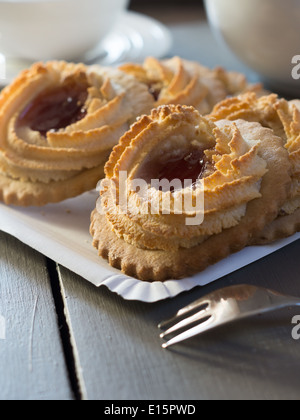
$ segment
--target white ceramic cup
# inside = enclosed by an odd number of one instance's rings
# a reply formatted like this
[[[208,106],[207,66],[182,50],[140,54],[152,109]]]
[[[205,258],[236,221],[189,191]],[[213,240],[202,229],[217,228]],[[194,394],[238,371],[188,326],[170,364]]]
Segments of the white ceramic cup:
[[[261,75],[263,80],[270,86],[292,94],[300,95],[300,70],[298,74],[300,58],[300,0],[205,0],[208,18],[216,34],[223,39],[235,54],[239,58],[251,68]]]
[[[122,12],[127,8],[129,0],[0,0],[0,53],[14,57],[36,61],[41,60],[57,59],[70,60],[77,59],[93,48],[107,35]]]

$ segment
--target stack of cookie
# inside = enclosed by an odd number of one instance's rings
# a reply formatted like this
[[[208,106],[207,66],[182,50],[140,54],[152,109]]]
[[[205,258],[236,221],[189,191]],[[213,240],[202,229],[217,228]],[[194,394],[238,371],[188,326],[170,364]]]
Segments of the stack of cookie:
[[[300,227],[300,101],[288,102],[264,91],[261,85],[250,85],[243,75],[219,69],[210,70],[196,63],[176,57],[168,60],[147,59],[143,65],[127,64],[118,69],[61,62],[40,63],[23,72],[0,96],[0,200],[9,205],[40,206],[74,197],[94,188],[102,178],[101,198],[92,214],[91,233],[100,256],[127,274],[146,281],[162,281],[172,278],[180,279],[194,274],[251,244],[265,244],[295,233]]]

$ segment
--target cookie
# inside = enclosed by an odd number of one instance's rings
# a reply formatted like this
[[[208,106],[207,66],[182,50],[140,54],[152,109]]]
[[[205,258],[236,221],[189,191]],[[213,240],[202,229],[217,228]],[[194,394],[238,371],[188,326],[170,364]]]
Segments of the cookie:
[[[231,254],[244,248],[254,236],[276,217],[287,197],[290,184],[290,164],[287,152],[282,145],[282,140],[269,129],[263,127],[258,123],[250,123],[240,120],[233,122],[225,120],[214,123],[202,116],[192,107],[170,105],[158,108],[149,116],[145,116],[126,133],[115,148],[105,168],[106,177],[102,184],[102,207],[92,213],[91,233],[99,255],[107,259],[111,265],[130,275],[146,281],[163,281],[171,278],[178,279],[193,275]],[[172,188],[165,191],[166,179]],[[145,181],[135,189],[137,180]],[[124,210],[124,191],[127,204]],[[178,203],[184,203],[178,212]]]
[[[296,100],[290,102],[283,99],[279,99],[277,95],[271,95],[259,98],[254,94],[247,94],[239,97],[229,99],[217,105],[209,117],[213,121],[218,121],[219,119],[226,118],[233,121],[239,118],[242,118],[247,121],[255,121],[261,123],[263,126],[271,128],[275,134],[281,137],[283,144],[287,151],[291,165],[291,176],[292,180],[288,197],[278,214],[278,219],[265,228],[257,237],[252,239],[251,244],[266,244],[271,243],[279,239],[290,236],[299,231],[300,221],[299,217],[300,201],[300,101]]]
[[[148,57],[142,65],[130,63],[124,65],[120,67],[121,70],[133,76],[138,80],[146,85],[153,96],[155,100],[155,107],[168,104],[193,106],[202,114],[208,114],[216,104],[229,96],[234,96],[249,91],[261,91],[262,87],[260,84],[254,85],[249,84],[244,75],[234,72],[227,72],[221,67],[211,70],[198,63],[177,57],[165,60],[158,60],[152,57]]]
[[[114,69],[61,62],[50,62],[45,64],[39,63],[22,72],[11,85],[4,89],[0,96],[0,197],[6,204],[41,206],[50,202],[57,202],[77,195],[95,188],[98,180],[104,173],[104,166],[113,147],[118,143],[119,139],[128,129],[130,125],[140,114],[149,110],[153,104],[153,98],[143,84],[139,83],[133,77]]]

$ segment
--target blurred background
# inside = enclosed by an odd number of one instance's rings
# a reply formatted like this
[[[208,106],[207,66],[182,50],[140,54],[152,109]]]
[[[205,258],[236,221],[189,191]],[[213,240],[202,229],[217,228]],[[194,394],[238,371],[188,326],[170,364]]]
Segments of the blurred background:
[[[130,10],[145,14],[158,20],[168,27],[171,32],[173,40],[173,44],[168,56],[180,55],[182,57],[191,60],[198,60],[202,64],[211,68],[222,66],[229,70],[239,71],[245,73],[251,82],[255,82],[259,81],[259,76],[237,58],[226,45],[219,42],[208,23],[203,0],[153,0],[149,1],[139,0],[131,0],[130,5]]]
[[[155,6],[159,5],[163,5],[163,4],[171,6],[173,5],[186,7],[187,6],[192,5],[193,7],[202,3],[202,0],[153,0],[149,1],[143,0],[131,0],[131,7],[134,8],[143,7],[143,5],[147,7],[149,7],[150,2],[152,4],[151,5]]]
[[[129,12],[125,11],[127,6],[127,0],[76,0],[67,0],[59,3],[59,11],[56,3],[49,0],[37,1],[23,0],[19,3],[0,1],[0,86],[9,83],[22,69],[30,66],[33,61],[46,61],[50,59],[62,59],[68,61],[82,61],[87,64],[117,65],[126,62],[141,62],[148,56],[155,56],[159,58],[177,56],[190,60],[197,61],[210,68],[221,66],[228,70],[245,73],[250,82],[265,81],[275,91],[280,89],[293,95],[300,95],[300,54],[298,39],[300,28],[300,0],[225,0],[210,0],[207,4],[208,14],[204,6],[206,0],[129,0]],[[72,5],[72,15],[68,12]],[[292,61],[295,68],[293,73]]]
[[[138,0],[131,0],[130,8],[141,13],[145,13],[159,20],[170,29],[173,39],[173,46],[169,55],[179,55],[187,59],[200,61],[204,65],[211,67],[221,66],[227,69],[244,73],[251,82],[262,81],[268,89],[290,97],[300,97],[300,49],[299,42],[300,20],[300,0],[243,0],[222,0],[212,0],[207,3],[209,10],[207,15],[203,0],[154,0],[150,2]],[[210,26],[207,22],[210,17]]]

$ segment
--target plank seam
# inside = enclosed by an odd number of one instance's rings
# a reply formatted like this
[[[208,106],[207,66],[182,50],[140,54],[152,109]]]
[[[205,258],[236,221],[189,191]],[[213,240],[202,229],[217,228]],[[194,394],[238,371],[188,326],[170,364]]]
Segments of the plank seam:
[[[70,327],[67,320],[65,309],[65,305],[59,277],[57,264],[53,261],[47,258],[46,260],[55,307],[56,309],[58,326],[64,353],[65,360],[70,384],[75,400],[83,400],[84,398],[79,379],[75,356]]]

